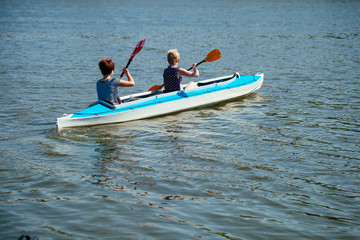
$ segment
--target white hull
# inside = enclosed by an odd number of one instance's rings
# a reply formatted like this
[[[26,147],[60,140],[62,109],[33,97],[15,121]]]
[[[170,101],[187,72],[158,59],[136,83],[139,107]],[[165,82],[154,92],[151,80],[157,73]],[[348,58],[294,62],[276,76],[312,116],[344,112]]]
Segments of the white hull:
[[[195,108],[207,105],[221,102],[247,95],[255,91],[261,87],[264,79],[264,74],[256,74],[261,77],[258,80],[250,84],[247,84],[243,86],[214,91],[212,92],[204,93],[209,87],[213,86],[217,87],[228,84],[228,82],[222,82],[184,91],[165,93],[160,95],[156,95],[134,101],[132,101],[119,105],[117,105],[115,109],[105,112],[101,112],[96,116],[94,113],[89,116],[83,116],[80,111],[77,118],[76,113],[68,115],[57,119],[57,125],[58,129],[73,127],[87,126],[105,124],[125,122],[154,117]],[[180,95],[185,95],[175,100],[166,101],[166,96],[176,95],[175,94]],[[121,97],[123,99],[136,98],[145,94],[149,94],[150,92]],[[159,101],[146,107],[143,106],[152,99],[152,101],[157,100]],[[204,83],[223,78],[216,78],[200,82]],[[199,95],[199,89],[205,89]],[[192,94],[196,94],[193,97]]]

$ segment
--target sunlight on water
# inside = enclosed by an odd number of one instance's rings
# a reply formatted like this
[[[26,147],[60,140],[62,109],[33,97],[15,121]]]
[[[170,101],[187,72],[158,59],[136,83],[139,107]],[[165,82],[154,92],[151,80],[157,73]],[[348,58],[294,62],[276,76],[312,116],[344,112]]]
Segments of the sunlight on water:
[[[293,1],[289,2],[269,1],[244,2],[240,1],[173,2],[169,4],[162,1],[112,2],[89,1],[42,1],[35,3],[20,1],[3,1],[0,8],[1,80],[2,86],[0,118],[1,153],[0,236],[7,239],[18,239],[22,234],[43,239],[355,239],[359,236],[359,143],[359,48],[359,3],[355,1]],[[137,42],[145,37],[148,41],[129,68],[136,82],[136,87],[121,89],[121,95],[141,92],[156,84],[162,84],[162,70],[167,67],[166,52],[176,47],[181,55],[180,67],[189,68],[193,62],[199,62],[214,48],[220,48],[222,59],[199,66],[200,80],[232,74],[250,75],[264,71],[265,79],[262,89],[245,97],[208,107],[145,120],[101,126],[56,130],[56,118],[83,109],[96,100],[95,82],[101,77],[97,65],[100,58],[109,57],[115,60],[117,75],[126,63]],[[183,9],[174,19],[174,9]]]

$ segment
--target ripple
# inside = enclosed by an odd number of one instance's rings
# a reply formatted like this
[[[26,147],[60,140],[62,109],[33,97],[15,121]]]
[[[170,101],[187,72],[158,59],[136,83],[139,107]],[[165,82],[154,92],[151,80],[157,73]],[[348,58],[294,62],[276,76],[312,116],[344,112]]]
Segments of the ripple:
[[[358,37],[359,3],[355,1],[310,2],[305,1],[279,2],[258,1],[242,4],[238,1],[185,3],[183,7],[192,5],[191,11],[187,9],[177,16],[176,29],[169,23],[174,5],[159,5],[157,1],[124,2],[121,6],[110,1],[105,4],[79,1],[68,2],[44,1],[34,5],[27,2],[5,1],[0,9],[1,79],[4,90],[0,98],[0,169],[1,237],[10,238],[23,233],[35,233],[41,239],[122,239],[199,239],[354,239],[358,236],[359,166],[359,78]],[[118,65],[126,63],[138,40],[148,38],[144,48],[134,60],[129,68],[136,82],[136,87],[120,90],[122,94],[140,92],[160,82],[163,69],[166,65],[166,50],[177,47],[181,53],[181,66],[191,65],[194,60],[201,60],[212,48],[220,48],[222,59],[200,65],[201,80],[235,72],[245,75],[260,72],[265,72],[265,82],[259,92],[221,104],[156,118],[120,124],[69,129],[60,132],[56,131],[56,116],[82,109],[96,98],[95,83],[99,76],[97,63],[102,56],[111,57]],[[250,14],[260,10],[263,15]]]

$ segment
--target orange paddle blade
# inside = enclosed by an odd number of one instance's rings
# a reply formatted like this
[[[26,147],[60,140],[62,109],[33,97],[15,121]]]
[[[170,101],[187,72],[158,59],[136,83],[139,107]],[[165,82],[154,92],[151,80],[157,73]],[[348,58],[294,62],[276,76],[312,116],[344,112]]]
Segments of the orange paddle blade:
[[[147,90],[149,91],[153,91],[161,89],[163,86],[164,85],[156,85],[152,86],[152,87]]]
[[[219,49],[215,49],[210,52],[208,54],[204,60],[206,61],[204,62],[212,62],[218,60],[220,57],[221,59],[221,51],[220,53]]]

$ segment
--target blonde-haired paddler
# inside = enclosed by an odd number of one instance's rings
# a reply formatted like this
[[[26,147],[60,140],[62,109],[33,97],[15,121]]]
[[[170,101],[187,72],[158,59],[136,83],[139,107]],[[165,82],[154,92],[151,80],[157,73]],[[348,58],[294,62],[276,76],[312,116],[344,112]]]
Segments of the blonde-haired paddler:
[[[164,92],[167,92],[183,90],[183,88],[181,84],[182,80],[182,76],[189,77],[199,77],[199,73],[196,67],[196,63],[195,62],[192,66],[192,72],[185,69],[181,68],[178,66],[180,59],[180,55],[177,50],[178,49],[173,49],[168,51],[167,55],[167,59],[169,64],[168,68],[164,69],[163,77],[164,81]],[[197,83],[191,82],[185,87],[185,90],[197,87]]]

